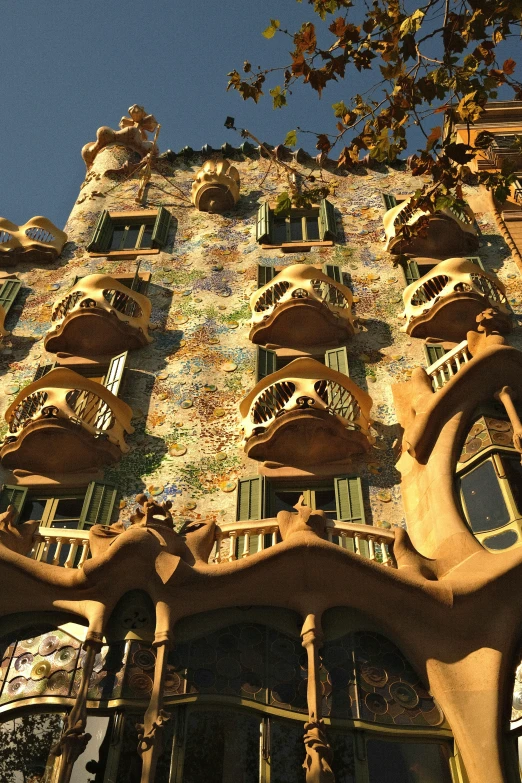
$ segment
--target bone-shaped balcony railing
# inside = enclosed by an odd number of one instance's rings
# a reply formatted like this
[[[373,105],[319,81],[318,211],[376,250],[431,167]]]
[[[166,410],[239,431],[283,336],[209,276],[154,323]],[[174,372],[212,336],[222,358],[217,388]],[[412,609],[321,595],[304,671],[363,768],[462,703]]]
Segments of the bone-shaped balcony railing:
[[[93,308],[97,308],[117,317],[121,321],[143,333],[148,343],[151,341],[148,331],[151,309],[151,302],[147,297],[132,290],[117,280],[107,275],[93,274],[80,279],[68,293],[54,304],[51,318],[53,325],[49,333],[48,338],[59,330],[67,317],[74,313],[82,312],[86,313]]]
[[[51,419],[58,420],[63,419],[80,426],[86,431],[96,437],[103,435],[113,444],[118,446],[123,454],[129,451],[129,447],[125,442],[125,433],[130,433],[134,431],[131,425],[132,409],[98,382],[83,377],[68,368],[56,368],[23,389],[5,413],[5,418],[8,424],[8,434],[4,443],[12,443],[21,436],[25,428],[31,424]]]
[[[240,522],[221,526],[210,561],[215,563],[231,561],[248,557],[277,544],[279,528],[275,517],[256,521]],[[397,567],[391,550],[395,537],[394,531],[328,519],[326,533],[328,541],[387,567]],[[366,542],[367,547],[362,547],[362,542]]]
[[[412,199],[407,199],[386,212],[383,218],[386,238],[386,250],[392,252],[395,245],[403,241],[398,232],[399,227],[405,225],[413,227],[419,220],[436,216],[440,216],[452,219],[464,233],[474,238],[478,237],[479,233],[472,210],[466,205],[463,209],[455,206],[440,208],[434,213],[421,209],[412,206]]]
[[[269,318],[277,308],[289,303],[306,300],[312,303],[318,303],[327,307],[331,313],[349,324],[351,333],[356,332],[351,311],[353,298],[350,289],[343,285],[334,281],[320,270],[304,264],[295,264],[285,268],[274,277],[270,282],[253,293],[250,299],[253,326]]]
[[[28,260],[51,261],[58,257],[67,239],[67,235],[56,227],[51,221],[42,216],[32,217],[27,223],[20,226],[4,218],[0,218],[0,257],[4,263],[10,259],[15,263],[20,256],[26,256]]]
[[[295,411],[320,411],[337,417],[346,428],[357,430],[370,437],[369,432],[372,401],[370,397],[345,375],[329,368],[313,359],[300,358],[293,361],[282,369],[262,379],[240,404],[245,440],[266,430],[276,421],[288,413]]]
[[[495,307],[506,316],[510,314],[504,286],[496,276],[481,269],[474,263],[465,258],[452,258],[439,263],[420,279],[410,284],[404,291],[403,295],[406,323],[401,329],[411,335],[417,319],[427,317],[433,307],[440,308],[445,300],[454,302],[460,298],[465,299],[476,298],[478,305],[477,313],[489,305]],[[472,328],[471,323],[467,328]]]

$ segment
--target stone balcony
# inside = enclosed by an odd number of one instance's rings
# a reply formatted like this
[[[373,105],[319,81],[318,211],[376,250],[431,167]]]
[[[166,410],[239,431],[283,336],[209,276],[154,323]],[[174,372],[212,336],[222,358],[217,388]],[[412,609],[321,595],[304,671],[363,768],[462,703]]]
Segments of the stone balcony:
[[[441,258],[459,255],[469,255],[479,247],[479,232],[472,210],[468,207],[461,210],[453,207],[441,209],[433,213],[412,207],[411,199],[407,199],[386,212],[383,218],[386,238],[386,250],[393,254],[405,254],[416,256]]]
[[[125,434],[134,432],[131,425],[132,409],[98,382],[83,377],[70,369],[56,368],[23,389],[5,413],[9,431],[0,449],[0,458],[4,468],[45,476],[87,472],[118,461],[129,449],[125,441]]]
[[[287,267],[277,274],[271,281],[254,292],[251,297],[252,325],[249,338],[254,344],[295,347],[335,344],[348,340],[357,330],[352,313],[352,294],[350,289],[340,283],[335,282],[320,270],[308,265],[296,264]]]
[[[151,302],[147,297],[131,289],[117,280],[107,275],[93,274],[80,279],[67,294],[55,303],[51,315],[52,325],[44,340],[45,347],[49,352],[86,357],[107,355],[111,356],[127,350],[143,347],[152,341],[148,333],[151,309]]]
[[[309,467],[344,461],[352,455],[367,451],[374,440],[370,434],[372,398],[345,375],[329,368],[311,358],[298,358],[282,369],[263,378],[240,404],[245,442],[245,451],[248,457],[275,466]]]
[[[509,324],[510,312],[503,284],[496,276],[481,269],[474,263],[464,258],[451,258],[436,265],[429,272],[406,288],[403,294],[405,324],[401,329],[413,337],[426,338],[430,337],[459,343],[466,337],[466,333],[476,327],[476,317],[488,307],[495,307]]]
[[[67,239],[67,235],[56,227],[51,221],[42,216],[32,217],[25,225],[18,226],[5,218],[0,218],[0,262],[5,265],[16,264],[20,261],[26,261],[36,263],[51,263],[59,256]]]

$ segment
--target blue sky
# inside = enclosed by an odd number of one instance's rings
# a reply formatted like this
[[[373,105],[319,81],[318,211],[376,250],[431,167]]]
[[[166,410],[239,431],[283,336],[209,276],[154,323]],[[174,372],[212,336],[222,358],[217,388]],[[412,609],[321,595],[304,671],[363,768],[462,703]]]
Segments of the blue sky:
[[[260,35],[272,17],[292,31],[313,14],[309,5],[291,0],[265,0],[261,4],[247,0],[193,0],[181,3],[170,0],[38,0],[4,0],[2,4],[2,48],[0,52],[4,121],[0,148],[2,180],[0,195],[0,215],[19,223],[42,213],[62,228],[77,196],[85,171],[80,152],[84,144],[95,139],[96,128],[105,124],[117,129],[119,119],[133,103],[141,104],[161,122],[160,149],[179,150],[187,144],[197,149],[207,143],[215,147],[225,142],[240,143],[236,134],[223,128],[226,115],[235,116],[237,127],[247,127],[265,142],[280,142],[288,130],[298,126],[314,130],[330,129],[331,104],[366,88],[373,80],[373,76],[328,88],[319,102],[307,87],[295,90],[290,108],[272,111],[270,96],[258,105],[243,101],[236,92],[226,92],[227,73],[248,59],[254,66],[286,61],[290,39],[278,34],[269,42]],[[313,141],[301,145],[313,150]]]

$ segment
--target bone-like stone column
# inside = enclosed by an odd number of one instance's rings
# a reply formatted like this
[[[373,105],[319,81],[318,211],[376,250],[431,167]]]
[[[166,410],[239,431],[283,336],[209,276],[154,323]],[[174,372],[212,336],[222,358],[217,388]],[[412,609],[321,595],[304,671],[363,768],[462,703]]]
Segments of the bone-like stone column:
[[[85,733],[87,718],[86,704],[90,678],[92,674],[96,656],[102,645],[101,634],[90,631],[83,646],[86,651],[80,683],[75,703],[68,717],[62,736],[56,745],[52,748],[51,753],[58,758],[58,764],[53,783],[69,783],[73,769],[74,764],[79,756],[84,752],[92,735]]]
[[[163,704],[164,698],[163,694],[167,660],[171,642],[170,632],[156,632],[154,644],[157,651],[153,688],[149,705],[145,714],[144,724],[137,726],[139,738],[138,752],[142,758],[142,770],[141,783],[154,783],[157,763],[163,749],[162,738],[165,724],[171,717],[170,713],[163,710]]]
[[[336,783],[331,766],[333,752],[328,744],[324,724],[321,718],[322,713],[321,704],[322,697],[320,685],[319,668],[320,668],[319,651],[322,645],[323,636],[319,618],[310,613],[306,618],[301,633],[302,645],[307,650],[308,666],[307,697],[309,718],[305,726],[304,742],[306,751],[306,756],[303,766],[306,771],[306,783]]]
[[[510,421],[513,427],[513,441],[515,449],[520,453],[522,453],[522,423],[517,412],[513,401],[514,393],[512,389],[508,386],[504,386],[495,396],[501,401],[508,415]]]

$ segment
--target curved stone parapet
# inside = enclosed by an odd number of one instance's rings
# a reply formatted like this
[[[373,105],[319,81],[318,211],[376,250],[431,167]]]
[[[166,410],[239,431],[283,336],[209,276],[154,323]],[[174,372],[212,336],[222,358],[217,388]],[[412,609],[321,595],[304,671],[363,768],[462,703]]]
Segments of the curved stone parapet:
[[[0,264],[7,265],[13,265],[21,261],[41,263],[51,263],[59,256],[67,240],[67,234],[60,230],[49,220],[42,216],[35,216],[23,225],[19,226],[4,218],[0,218]]]
[[[207,160],[199,170],[192,186],[191,197],[193,205],[200,211],[218,213],[232,209],[239,199],[240,185],[240,179],[238,169],[225,159],[219,160]]]
[[[135,431],[131,425],[132,409],[98,382],[83,377],[70,369],[56,368],[23,389],[6,411],[5,418],[8,425],[8,432],[0,451],[0,458],[4,467],[13,470],[20,470],[42,475],[63,474],[92,470],[100,466],[115,462],[130,449],[125,441],[125,434]]]
[[[349,288],[334,281],[320,270],[308,265],[294,264],[282,270],[268,283],[254,292],[250,298],[252,314],[252,326],[249,338],[253,343],[263,345],[283,345],[289,347],[311,346],[322,344],[337,344],[351,337],[358,331],[352,312],[353,295]]]
[[[107,275],[97,274],[86,276],[78,281],[71,290],[54,304],[51,317],[52,325],[44,340],[45,349],[52,353],[63,353],[85,357],[104,355],[113,356],[123,351],[143,347],[152,341],[148,333],[151,309],[151,302],[147,297],[131,289],[119,281]]]
[[[262,379],[240,404],[245,442],[245,451],[250,458],[271,463],[298,467],[337,462],[353,454],[365,452],[374,441],[370,433],[372,399],[344,374],[326,367],[314,359],[298,358],[280,370]]]
[[[468,331],[475,328],[477,316],[488,307],[495,307],[504,323],[504,332],[511,331],[511,313],[509,309],[504,286],[496,276],[483,270],[474,263],[465,258],[450,258],[434,266],[428,273],[408,286],[403,294],[405,308],[404,315],[406,322],[401,330],[414,337],[433,338],[457,342],[464,340]]]

